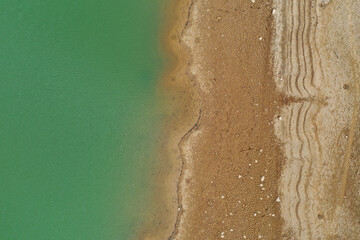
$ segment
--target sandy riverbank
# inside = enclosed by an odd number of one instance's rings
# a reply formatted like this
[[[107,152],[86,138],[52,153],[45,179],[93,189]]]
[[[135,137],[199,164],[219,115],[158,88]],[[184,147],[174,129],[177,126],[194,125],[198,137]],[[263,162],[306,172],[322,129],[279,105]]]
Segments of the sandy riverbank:
[[[164,197],[161,202],[167,202],[157,214],[158,221],[149,228],[151,233],[142,239],[355,239],[360,235],[359,188],[360,184],[359,161],[359,70],[359,35],[355,30],[360,23],[360,4],[355,1],[299,1],[295,3],[282,1],[248,0],[209,1],[205,0],[183,0],[176,3],[172,8],[171,22],[166,41],[174,63],[164,79],[163,88],[171,94],[174,106],[172,119],[169,123],[163,152],[169,162]]]

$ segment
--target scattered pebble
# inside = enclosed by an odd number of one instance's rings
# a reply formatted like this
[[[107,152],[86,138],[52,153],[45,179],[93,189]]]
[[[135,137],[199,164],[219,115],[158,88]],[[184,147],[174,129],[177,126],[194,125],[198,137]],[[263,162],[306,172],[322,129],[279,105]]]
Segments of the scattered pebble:
[[[262,183],[265,179],[265,176],[262,176],[261,179]]]
[[[280,202],[281,201],[279,197],[277,197],[276,202]]]

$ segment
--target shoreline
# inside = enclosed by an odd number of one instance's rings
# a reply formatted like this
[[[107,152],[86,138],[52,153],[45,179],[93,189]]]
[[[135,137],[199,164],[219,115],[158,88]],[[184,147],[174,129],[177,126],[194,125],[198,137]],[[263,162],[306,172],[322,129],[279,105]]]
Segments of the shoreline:
[[[168,23],[162,26],[160,42],[166,58],[169,63],[166,67],[157,88],[157,93],[166,109],[166,120],[163,122],[161,143],[158,150],[160,158],[159,162],[161,168],[153,180],[155,188],[152,209],[151,221],[146,221],[141,227],[137,235],[136,239],[156,240],[163,239],[172,239],[174,232],[176,232],[181,206],[181,196],[179,183],[182,175],[183,163],[181,156],[179,144],[189,131],[194,125],[198,117],[197,101],[198,97],[196,92],[193,87],[193,82],[189,73],[188,69],[190,62],[190,55],[186,46],[183,45],[179,39],[187,20],[186,5],[191,3],[191,1],[185,0],[177,2],[171,0],[171,3],[164,3],[165,13],[163,17]]]

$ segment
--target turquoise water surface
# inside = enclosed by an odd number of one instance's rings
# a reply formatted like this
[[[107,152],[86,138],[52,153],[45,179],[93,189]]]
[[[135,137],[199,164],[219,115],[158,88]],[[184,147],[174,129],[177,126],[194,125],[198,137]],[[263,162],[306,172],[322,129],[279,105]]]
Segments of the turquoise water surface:
[[[156,147],[158,127],[161,116],[155,92],[162,65],[162,58],[158,46],[160,0],[130,0],[1,0],[0,5],[0,239],[9,240],[120,240],[131,239],[139,225],[150,194],[147,183],[149,179],[149,167],[155,159],[153,152]]]

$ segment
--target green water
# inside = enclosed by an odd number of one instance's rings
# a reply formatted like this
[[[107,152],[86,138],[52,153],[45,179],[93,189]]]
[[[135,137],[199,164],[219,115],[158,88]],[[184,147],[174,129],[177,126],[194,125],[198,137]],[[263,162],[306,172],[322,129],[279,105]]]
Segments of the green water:
[[[157,130],[161,116],[155,93],[162,60],[158,47],[158,36],[160,16],[160,0],[151,1],[145,0],[1,0],[0,5],[0,240],[118,240],[131,239],[138,228],[150,194],[147,183],[157,141]]]

